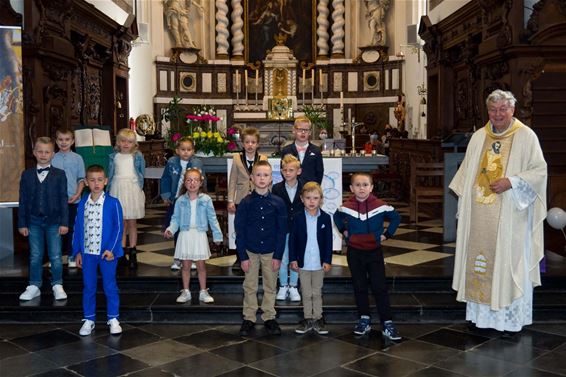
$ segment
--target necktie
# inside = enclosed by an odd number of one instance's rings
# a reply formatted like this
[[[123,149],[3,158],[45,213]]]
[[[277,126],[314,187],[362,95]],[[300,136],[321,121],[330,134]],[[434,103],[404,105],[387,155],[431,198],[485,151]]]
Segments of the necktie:
[[[46,168],[41,168],[37,169],[37,174],[40,174],[44,172],[49,172],[50,168],[51,167],[44,167]]]
[[[253,166],[254,161],[247,160],[248,165],[248,169],[251,170]]]

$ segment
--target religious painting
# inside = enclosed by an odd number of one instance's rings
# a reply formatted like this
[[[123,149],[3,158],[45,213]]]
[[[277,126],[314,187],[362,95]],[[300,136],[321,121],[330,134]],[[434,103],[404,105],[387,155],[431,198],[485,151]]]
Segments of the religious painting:
[[[264,61],[267,51],[272,49],[276,44],[274,36],[281,33],[287,36],[285,44],[292,50],[296,58],[300,61],[313,62],[316,57],[316,34],[315,30],[316,24],[316,1],[312,0],[246,0],[245,5],[246,22],[245,27],[245,42],[246,62]]]
[[[17,202],[19,195],[19,185],[20,175],[24,167],[24,126],[22,80],[22,55],[21,28],[0,26],[0,202]]]

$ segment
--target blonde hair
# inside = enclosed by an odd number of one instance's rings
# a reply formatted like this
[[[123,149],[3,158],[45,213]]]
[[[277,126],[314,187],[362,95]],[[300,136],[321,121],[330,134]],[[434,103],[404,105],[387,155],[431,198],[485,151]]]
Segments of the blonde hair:
[[[116,136],[116,144],[114,149],[119,152],[121,152],[117,142],[120,140],[132,140],[134,141],[134,145],[130,153],[133,154],[138,150],[139,145],[136,137],[136,133],[132,130],[128,128],[124,128],[120,129]]]
[[[248,136],[254,136],[259,144],[260,138],[260,134],[258,130],[258,129],[251,127],[247,128],[245,128],[242,133],[242,141],[245,141],[245,137]]]
[[[264,167],[268,167],[272,172],[272,167],[270,163],[266,160],[262,160],[255,162],[252,168],[252,174],[256,172],[257,168]]]
[[[199,193],[200,193],[202,189],[202,185],[204,181],[204,177],[201,170],[197,168],[190,168],[185,171],[183,178],[183,183],[179,191],[179,196],[186,194],[188,190],[187,189],[185,185],[185,180],[186,182],[187,176],[191,173],[195,173],[199,175],[199,179],[201,180],[201,184],[199,187]]]
[[[312,126],[310,119],[305,116],[298,116],[294,121],[294,127],[296,128],[298,124],[303,123],[308,124],[309,128]]]
[[[323,191],[321,187],[317,182],[311,182],[313,181],[309,182],[306,182],[301,191],[301,197],[303,197],[306,193],[311,192],[315,192],[319,194],[322,200],[323,196]]]
[[[293,164],[298,168],[302,167],[298,158],[291,154],[286,154],[281,161],[281,167],[285,167],[285,166]]]
[[[40,137],[38,137],[35,142],[34,147],[33,149],[35,150],[37,144],[41,144],[50,145],[54,149],[55,146],[53,141],[50,137],[44,136]]]

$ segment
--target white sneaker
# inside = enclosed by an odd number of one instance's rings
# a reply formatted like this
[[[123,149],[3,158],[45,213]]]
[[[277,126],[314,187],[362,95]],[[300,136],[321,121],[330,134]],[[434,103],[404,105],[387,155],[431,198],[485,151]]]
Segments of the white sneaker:
[[[68,260],[68,268],[77,268],[77,266],[76,262],[74,258],[69,257]]]
[[[180,270],[182,265],[181,264],[180,260],[175,259],[173,263],[170,268],[172,271],[176,271]]]
[[[281,286],[276,296],[276,300],[286,300],[287,296],[289,292],[289,286]]]
[[[83,336],[87,336],[91,334],[95,327],[95,322],[91,320],[85,319],[83,324],[79,332],[80,335]]]
[[[110,334],[114,335],[122,333],[122,328],[117,318],[112,318],[112,319],[107,322],[107,323],[110,327]]]
[[[297,288],[292,286],[290,287],[289,288],[289,292],[290,300],[293,302],[297,302],[301,301],[301,296]]]
[[[19,300],[26,301],[32,300],[32,299],[41,295],[41,291],[40,290],[37,286],[33,285],[28,285],[30,286],[27,286],[25,291],[19,296]]]
[[[196,270],[197,268],[196,263],[192,262],[191,266],[191,270]]]
[[[181,290],[181,294],[177,297],[176,302],[181,303],[185,303],[191,301],[191,297],[192,298],[190,290],[186,289],[182,289],[184,290]]]
[[[63,300],[67,299],[67,295],[63,288],[64,287],[60,284],[57,284],[52,287],[52,288],[55,299],[56,300]]]
[[[213,297],[208,293],[208,289],[204,290],[201,290],[199,294],[199,300],[205,303],[213,303],[214,301]]]

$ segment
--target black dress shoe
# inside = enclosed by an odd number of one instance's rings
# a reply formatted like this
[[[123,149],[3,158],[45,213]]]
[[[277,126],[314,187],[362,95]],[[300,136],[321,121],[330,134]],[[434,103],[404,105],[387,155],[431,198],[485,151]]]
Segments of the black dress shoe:
[[[275,320],[267,320],[264,325],[268,334],[273,335],[281,335],[281,330],[277,321]]]
[[[137,258],[137,252],[136,247],[132,247],[131,249],[130,247],[129,262],[128,260],[129,264],[128,265],[130,269],[137,269],[138,265]]]
[[[248,320],[244,320],[241,326],[239,334],[241,335],[239,336],[248,336],[252,329],[254,328],[255,324],[254,322]]]
[[[127,256],[129,253],[129,248],[124,247],[123,249],[124,253],[122,257],[118,258],[118,266],[124,267],[128,266],[128,261]]]

